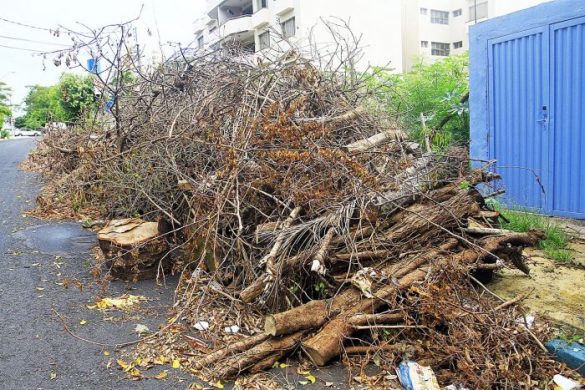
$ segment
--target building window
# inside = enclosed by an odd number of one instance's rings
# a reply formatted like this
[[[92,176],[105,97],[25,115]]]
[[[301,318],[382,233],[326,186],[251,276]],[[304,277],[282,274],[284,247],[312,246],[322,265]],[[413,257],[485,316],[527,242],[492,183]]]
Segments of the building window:
[[[431,42],[431,55],[438,56],[449,56],[450,48],[450,44],[448,43],[435,42]]]
[[[462,15],[462,9],[456,9],[458,10],[454,10],[453,13],[453,17],[457,17]]]
[[[260,50],[271,47],[270,46],[270,35],[269,31],[265,31],[265,32],[261,34],[258,36],[259,40],[259,50]]]
[[[488,2],[484,2],[476,5],[473,5],[469,7],[469,21],[472,21],[487,18],[488,16]]]
[[[442,24],[447,25],[449,22],[449,12],[445,11],[433,10],[431,10],[431,23],[436,24]]]
[[[421,48],[428,48],[428,41],[421,41]]]
[[[293,17],[280,24],[281,25],[282,31],[284,37],[286,38],[294,36],[296,27],[295,26],[295,18]]]
[[[453,43],[453,47],[454,49],[458,49],[463,47],[463,43],[462,41],[458,41]]]
[[[427,15],[428,11],[428,9],[426,8],[420,8],[420,14],[423,15]]]
[[[197,46],[200,50],[201,49],[204,47],[204,38],[202,35],[197,38]]]
[[[257,1],[258,9],[268,8],[267,7],[267,0],[259,0]]]

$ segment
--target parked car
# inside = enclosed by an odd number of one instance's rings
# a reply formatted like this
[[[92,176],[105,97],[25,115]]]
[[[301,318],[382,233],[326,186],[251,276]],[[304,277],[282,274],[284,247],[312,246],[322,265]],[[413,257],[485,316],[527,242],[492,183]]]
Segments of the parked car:
[[[13,134],[15,137],[22,136],[39,136],[42,134],[41,132],[37,130],[25,129],[16,129]]]

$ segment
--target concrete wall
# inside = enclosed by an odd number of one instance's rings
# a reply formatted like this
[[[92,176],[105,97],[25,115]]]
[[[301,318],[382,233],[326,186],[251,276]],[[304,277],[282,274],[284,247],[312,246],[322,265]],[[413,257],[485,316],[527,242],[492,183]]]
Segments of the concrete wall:
[[[340,20],[347,22],[352,31],[360,41],[359,44],[363,51],[363,57],[357,67],[364,68],[369,65],[382,66],[388,66],[400,73],[403,69],[402,36],[402,0],[368,0],[367,4],[349,0],[301,0],[295,12],[298,27],[297,32],[301,45],[308,45],[308,37],[312,34],[314,40],[318,43],[320,51],[325,54],[335,49],[335,42],[328,30],[322,23],[321,18],[340,24]],[[343,32],[346,39],[352,40],[348,33]]]

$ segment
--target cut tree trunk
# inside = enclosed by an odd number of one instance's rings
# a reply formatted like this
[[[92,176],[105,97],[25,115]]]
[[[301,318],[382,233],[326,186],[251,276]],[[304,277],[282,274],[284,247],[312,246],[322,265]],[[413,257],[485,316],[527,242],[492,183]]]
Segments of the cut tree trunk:
[[[122,219],[109,221],[105,227],[98,232],[97,236],[100,247],[106,259],[106,265],[109,269],[112,276],[116,278],[131,281],[155,278],[159,270],[166,271],[170,266],[170,257],[166,256],[168,252],[168,243],[160,234],[158,222],[147,222],[140,219]]]

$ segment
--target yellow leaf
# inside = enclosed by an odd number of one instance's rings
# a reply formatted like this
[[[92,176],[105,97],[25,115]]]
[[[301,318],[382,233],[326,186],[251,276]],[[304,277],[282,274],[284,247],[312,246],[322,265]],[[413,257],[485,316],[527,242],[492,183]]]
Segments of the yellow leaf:
[[[85,320],[81,320],[80,323],[80,325],[84,325],[88,322]]]
[[[142,363],[142,359],[141,357],[137,357],[134,361],[135,366],[136,365],[140,365]]]
[[[108,351],[104,351],[103,354],[105,356],[110,356],[110,352]]]
[[[57,375],[55,372],[51,372],[50,375],[50,379],[52,380],[56,379]]]
[[[89,309],[94,309],[98,306],[94,305],[87,305],[85,306]]]
[[[41,287],[36,287],[36,290],[41,291],[43,291],[45,289]]]
[[[299,381],[299,384],[303,385],[307,385],[310,383],[307,381]]]
[[[126,309],[139,303],[147,299],[143,296],[139,296],[127,294],[121,296],[116,298],[103,298],[97,301],[94,307],[97,307],[100,311],[108,308]]]
[[[156,379],[163,379],[167,377],[168,375],[169,374],[165,371],[163,371],[153,377]]]
[[[287,367],[287,364],[283,363],[281,363],[280,362],[279,367],[283,369]]]
[[[307,375],[306,378],[311,384],[315,383],[316,379],[315,376],[311,375]]]
[[[178,359],[174,359],[172,362],[172,368],[173,368],[177,369],[181,367],[181,364],[179,360]]]
[[[224,387],[224,386],[221,381],[218,380],[217,382],[213,384],[214,387],[219,389],[223,389]]]
[[[130,367],[130,364],[121,359],[117,359],[117,362],[120,367],[125,370],[129,367]]]
[[[297,373],[301,375],[309,375],[310,373],[310,371],[302,370],[300,367],[298,370],[297,368]]]
[[[129,372],[130,374],[131,375],[136,377],[137,376],[141,376],[141,372],[137,369],[136,368],[132,368]]]

